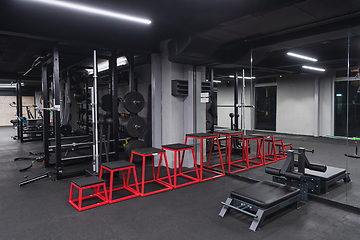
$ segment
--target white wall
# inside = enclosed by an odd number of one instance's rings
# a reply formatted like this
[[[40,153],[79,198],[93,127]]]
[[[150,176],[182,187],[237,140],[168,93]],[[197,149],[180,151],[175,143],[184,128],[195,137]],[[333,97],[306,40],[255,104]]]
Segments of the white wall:
[[[277,78],[277,105],[276,132],[306,135],[314,135],[315,105],[315,77],[310,75],[283,75],[283,78]]]
[[[321,76],[319,79],[320,83],[319,106],[319,136],[322,136],[333,135],[334,132],[333,127],[333,115],[332,106],[334,101],[333,96],[333,89],[334,74],[336,74],[332,71],[330,71],[325,75]]]

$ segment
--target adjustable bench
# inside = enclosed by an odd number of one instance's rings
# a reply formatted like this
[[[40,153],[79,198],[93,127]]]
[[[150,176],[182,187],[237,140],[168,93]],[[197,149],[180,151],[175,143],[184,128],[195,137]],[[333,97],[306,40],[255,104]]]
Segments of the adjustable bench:
[[[284,176],[288,181],[286,185],[281,184],[268,181],[260,182],[231,192],[229,198],[224,202],[222,202],[223,206],[218,216],[224,217],[227,212],[231,209],[233,209],[254,217],[249,229],[255,231],[259,229],[266,216],[275,212],[283,208],[291,205],[297,209],[300,205],[300,197],[304,192],[297,188],[289,186],[291,179],[295,179],[301,181],[303,180],[303,175],[293,171],[294,167],[293,158],[293,151],[288,151],[287,159],[281,170],[279,169],[266,167],[265,172],[273,175]]]

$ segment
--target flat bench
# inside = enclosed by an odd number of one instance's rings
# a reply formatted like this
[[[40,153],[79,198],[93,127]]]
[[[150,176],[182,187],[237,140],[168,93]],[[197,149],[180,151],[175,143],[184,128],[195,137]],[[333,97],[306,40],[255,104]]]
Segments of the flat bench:
[[[258,230],[265,217],[287,206],[292,205],[297,208],[300,206],[300,190],[296,188],[268,181],[264,181],[231,192],[229,198],[227,198],[226,202],[222,202],[223,206],[218,216],[224,217],[228,210],[233,209],[254,217],[249,229],[253,231]]]

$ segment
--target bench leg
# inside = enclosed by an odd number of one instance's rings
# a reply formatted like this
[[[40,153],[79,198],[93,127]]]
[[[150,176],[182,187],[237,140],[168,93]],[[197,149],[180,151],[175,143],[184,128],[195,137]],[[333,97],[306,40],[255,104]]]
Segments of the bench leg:
[[[228,206],[224,205],[223,206],[219,214],[219,216],[224,217],[224,215],[228,212],[226,211],[230,210]],[[231,198],[227,198],[226,202],[225,203],[230,205],[233,199]]]
[[[251,225],[249,229],[255,232],[255,231],[259,229],[261,224],[263,221],[265,217],[265,211],[261,209],[258,209],[258,210],[254,219],[251,224]]]
[[[343,179],[345,183],[347,183],[351,182],[350,175],[349,177],[350,173],[347,172],[345,175],[344,179]]]
[[[300,199],[293,204],[293,208],[298,209],[300,208]]]

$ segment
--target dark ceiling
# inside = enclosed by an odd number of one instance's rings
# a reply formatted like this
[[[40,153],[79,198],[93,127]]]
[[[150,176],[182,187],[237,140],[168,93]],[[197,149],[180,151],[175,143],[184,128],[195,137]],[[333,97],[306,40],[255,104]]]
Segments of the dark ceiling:
[[[286,52],[290,50],[295,52],[307,54],[320,60],[312,66],[328,68],[345,68],[347,64],[347,50],[349,30],[351,31],[351,66],[357,67],[360,47],[360,0],[210,0],[84,0],[75,0],[67,1],[146,18],[153,22],[149,25],[138,24],[107,17],[57,7],[31,0],[2,0],[0,7],[0,78],[8,74],[23,73],[29,69],[36,57],[46,55],[56,43],[60,45],[60,52],[77,52],[79,57],[69,56],[62,56],[68,62],[62,66],[67,66],[80,62],[95,48],[100,49],[101,53],[106,54],[108,50],[131,51],[145,54],[159,52],[159,42],[170,39],[169,46],[170,60],[174,62],[226,69],[249,67],[251,54],[253,58],[254,76],[302,72],[303,61],[286,56]]]

